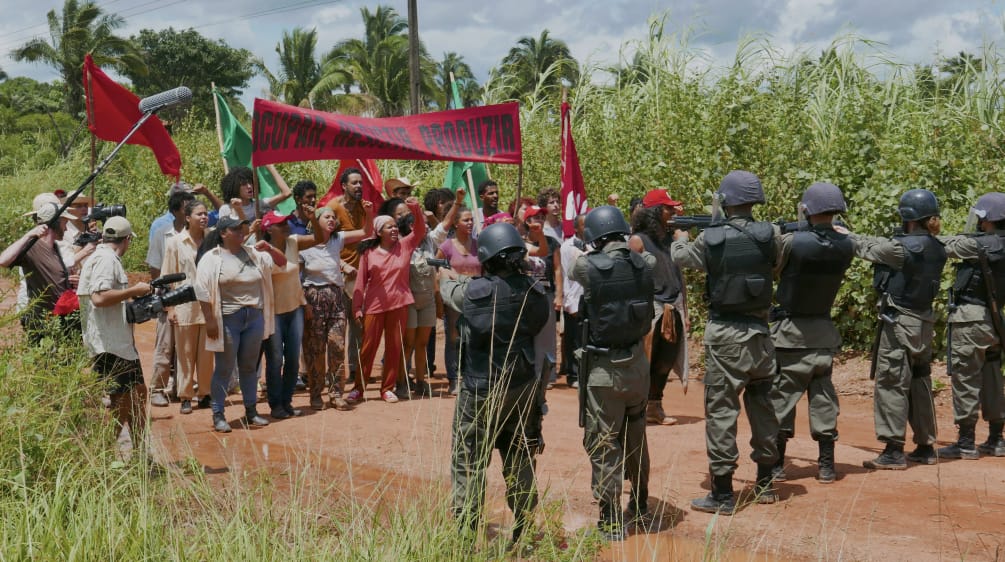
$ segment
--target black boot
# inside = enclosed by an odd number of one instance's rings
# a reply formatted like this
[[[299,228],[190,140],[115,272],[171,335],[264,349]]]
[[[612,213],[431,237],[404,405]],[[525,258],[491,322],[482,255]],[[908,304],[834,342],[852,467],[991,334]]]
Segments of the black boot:
[[[818,459],[818,471],[817,480],[822,483],[833,483],[836,479],[836,474],[834,466],[834,441],[830,439],[821,439],[818,443],[819,454]]]
[[[993,422],[989,424],[989,435],[987,441],[979,445],[978,449],[981,454],[998,457],[1005,457],[1005,439],[1003,439],[1003,427],[1005,427],[1005,423],[1001,422]]]
[[[228,433],[232,431],[231,425],[227,421],[224,413],[213,413],[213,423],[215,432]]]
[[[598,529],[601,535],[606,541],[613,542],[619,542],[625,540],[626,534],[620,511],[620,506],[615,503],[601,500],[600,505],[600,518],[598,522]]]
[[[959,432],[958,441],[946,447],[940,448],[937,456],[952,459],[961,459],[974,460],[979,459],[980,455],[975,444],[975,427],[973,424],[959,425]]]
[[[244,419],[245,423],[250,426],[257,426],[261,427],[269,425],[269,421],[257,413],[256,407],[246,407],[246,415]]]
[[[933,465],[937,463],[937,453],[932,445],[918,445],[915,450],[905,456],[909,461],[920,464]]]
[[[773,473],[774,469],[774,465],[770,464],[758,464],[757,479],[755,486],[755,501],[760,504],[771,504],[776,503],[779,499],[777,492],[774,487]]]
[[[775,482],[783,482],[787,480],[787,477],[784,470],[785,455],[787,442],[787,438],[781,434],[777,437],[776,441],[778,452],[778,459],[772,468],[772,476]]]
[[[629,522],[637,528],[641,528],[647,531],[653,519],[649,516],[648,509],[648,491],[644,490],[637,492],[633,489],[628,506]]]
[[[692,500],[691,505],[693,510],[709,513],[715,513],[732,516],[736,509],[735,498],[732,483],[732,474],[729,475],[712,477],[712,490],[707,496]]]
[[[877,458],[869,460],[863,462],[864,468],[888,470],[905,470],[907,466],[907,462],[903,450],[903,445],[891,443],[887,443],[885,449]]]

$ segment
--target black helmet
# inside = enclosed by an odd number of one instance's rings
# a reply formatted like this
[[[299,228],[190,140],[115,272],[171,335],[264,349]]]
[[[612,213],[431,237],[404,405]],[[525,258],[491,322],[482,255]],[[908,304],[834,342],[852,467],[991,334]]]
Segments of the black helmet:
[[[923,189],[911,189],[902,195],[899,202],[898,211],[903,221],[917,221],[940,214],[938,200],[933,192]]]
[[[761,204],[766,203],[762,185],[758,177],[751,172],[740,170],[734,170],[725,176],[721,182],[717,193],[724,206],[738,206],[746,204]]]
[[[828,183],[814,183],[804,192],[801,203],[805,211],[806,215],[813,215],[830,212],[843,212],[847,211],[847,205],[844,199],[841,191],[836,185]]]
[[[506,223],[494,223],[483,230],[479,235],[477,240],[478,246],[478,259],[480,263],[484,264],[491,259],[507,251],[519,250],[526,253],[526,246],[518,231],[513,225]]]
[[[982,195],[971,210],[981,219],[992,222],[997,222],[1005,219],[1005,193],[993,192]]]
[[[585,242],[592,243],[596,240],[604,236],[611,234],[621,234],[626,235],[631,232],[630,228],[623,214],[617,207],[606,205],[591,209],[585,217],[584,229]]]

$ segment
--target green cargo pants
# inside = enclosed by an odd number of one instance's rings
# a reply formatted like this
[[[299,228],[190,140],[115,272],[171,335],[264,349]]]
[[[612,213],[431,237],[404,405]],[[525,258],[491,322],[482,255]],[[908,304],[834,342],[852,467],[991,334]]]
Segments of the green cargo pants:
[[[499,449],[503,464],[502,470],[506,485],[506,499],[519,527],[527,523],[538,501],[535,479],[535,456],[538,435],[527,435],[538,432],[530,417],[538,414],[534,405],[538,381],[534,381],[512,388],[495,388],[486,395],[478,395],[462,386],[457,399],[453,428],[452,481],[454,513],[463,526],[476,527],[480,519],[484,502],[486,472],[493,449]]]
[[[779,425],[770,397],[774,374],[774,351],[770,336],[766,334],[758,334],[745,341],[737,343],[706,345],[705,404],[706,426],[706,442],[710,473],[714,476],[730,476],[736,470],[739,454],[736,443],[737,420],[740,410],[740,394],[743,393],[743,403],[752,431],[751,443],[752,448],[751,459],[760,464],[773,464],[777,459],[778,453],[776,441]]]
[[[952,325],[952,347],[950,355],[953,370],[952,383],[954,418],[957,425],[977,425],[979,408],[987,422],[1001,422],[1005,417],[1005,389],[1001,367],[1001,350],[998,339],[990,322],[972,322],[956,323]]]
[[[914,442],[918,445],[931,445],[935,444],[937,431],[932,394],[931,372],[933,324],[916,317],[899,313],[894,324],[884,323],[878,348],[874,397],[874,414],[876,435],[880,442],[902,445],[906,442],[906,427],[909,422],[914,434]]]
[[[838,439],[837,420],[839,413],[838,398],[831,379],[833,359],[833,351],[829,349],[788,349],[776,348],[775,358],[778,372],[772,391],[771,398],[780,425],[778,434],[786,438],[792,438],[795,434],[795,422],[797,406],[804,393],[808,395],[810,431],[812,438],[816,441],[824,440],[833,441]]]
[[[649,457],[646,434],[645,412],[649,387],[649,364],[642,345],[639,343],[627,350],[614,350],[605,355],[591,353],[589,359],[589,375],[586,389],[584,447],[591,460],[593,494],[601,506],[619,506],[625,478],[632,482],[632,495],[644,505],[648,497]]]

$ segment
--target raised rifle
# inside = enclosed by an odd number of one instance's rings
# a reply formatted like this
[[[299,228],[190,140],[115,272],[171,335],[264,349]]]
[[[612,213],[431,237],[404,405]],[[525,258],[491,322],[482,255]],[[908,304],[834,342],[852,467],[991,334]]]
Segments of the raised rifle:
[[[988,304],[994,330],[998,338],[1000,347],[1005,341],[1005,327],[1003,327],[1003,323],[997,295],[987,254],[982,246],[978,252],[978,261],[980,265],[984,284],[988,295]]]
[[[712,225],[712,215],[694,215],[688,216],[675,216],[671,218],[669,225],[671,229],[682,230],[690,230],[692,229],[703,230]]]

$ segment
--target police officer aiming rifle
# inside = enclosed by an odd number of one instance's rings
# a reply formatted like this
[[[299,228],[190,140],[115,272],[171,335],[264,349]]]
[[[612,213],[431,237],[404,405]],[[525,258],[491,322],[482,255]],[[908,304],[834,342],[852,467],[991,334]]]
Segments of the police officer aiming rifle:
[[[620,210],[612,206],[601,206],[590,211],[585,218],[584,238],[595,250],[577,258],[570,277],[584,287],[583,301],[579,308],[584,317],[584,346],[580,351],[580,422],[584,429],[584,447],[591,460],[593,496],[598,500],[600,513],[598,528],[606,540],[623,541],[626,532],[620,500],[624,478],[632,483],[629,507],[630,517],[641,523],[647,516],[649,465],[645,415],[650,381],[649,364],[642,343],[643,337],[649,332],[654,313],[653,304],[654,287],[652,273],[657,258],[647,252],[637,253],[630,250],[626,241],[630,228]]]
[[[527,248],[515,227],[506,223],[496,223],[484,229],[479,236],[478,258],[486,272],[483,277],[466,278],[449,269],[440,269],[442,297],[446,305],[461,313],[459,328],[461,345],[460,361],[462,378],[454,418],[452,464],[453,510],[462,529],[477,529],[484,501],[485,473],[494,447],[500,451],[507,490],[507,502],[514,513],[513,543],[518,541],[530,520],[538,499],[534,479],[534,456],[544,448],[541,430],[542,405],[541,382],[534,370],[534,337],[547,320],[552,308],[543,288],[521,271]]]
[[[958,459],[977,459],[982,454],[1000,457],[1005,456],[1005,442],[1002,437],[1005,414],[1005,393],[1001,368],[1003,335],[1001,313],[1002,291],[1005,286],[1005,193],[992,192],[981,196],[971,210],[969,225],[976,227],[977,232],[960,235],[941,238],[949,257],[962,260],[956,267],[955,281],[950,293],[950,309],[947,347],[949,351],[948,365],[952,379],[954,420],[959,430],[957,442],[938,450],[938,457]],[[980,409],[989,425],[988,439],[977,446],[975,434]]]

